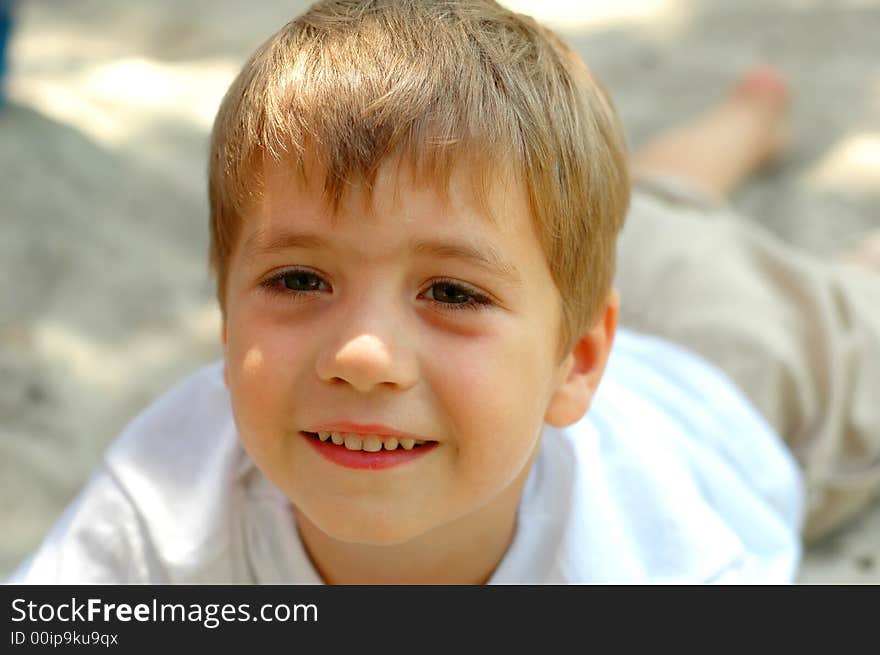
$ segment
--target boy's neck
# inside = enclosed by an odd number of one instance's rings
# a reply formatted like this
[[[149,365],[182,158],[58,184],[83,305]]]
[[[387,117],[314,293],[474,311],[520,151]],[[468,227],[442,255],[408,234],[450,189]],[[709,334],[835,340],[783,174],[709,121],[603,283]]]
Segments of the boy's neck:
[[[323,532],[298,510],[294,510],[300,536],[314,566],[323,580],[330,584],[376,585],[483,584],[489,580],[513,541],[521,492],[530,469],[530,464],[505,491],[476,512],[434,529],[408,542],[390,546],[376,546],[339,541]]]

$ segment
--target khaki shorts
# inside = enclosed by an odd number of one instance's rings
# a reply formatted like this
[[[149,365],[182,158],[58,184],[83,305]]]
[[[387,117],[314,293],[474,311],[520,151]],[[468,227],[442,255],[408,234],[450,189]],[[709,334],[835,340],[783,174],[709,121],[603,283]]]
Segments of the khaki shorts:
[[[826,535],[867,506],[880,492],[880,274],[812,257],[789,246],[768,231],[672,180],[641,180],[634,189],[631,210],[620,240],[616,283],[621,296],[621,323],[632,329],[657,334],[692,349],[724,370],[744,391],[787,442],[803,470],[809,496],[804,536],[808,541]]]

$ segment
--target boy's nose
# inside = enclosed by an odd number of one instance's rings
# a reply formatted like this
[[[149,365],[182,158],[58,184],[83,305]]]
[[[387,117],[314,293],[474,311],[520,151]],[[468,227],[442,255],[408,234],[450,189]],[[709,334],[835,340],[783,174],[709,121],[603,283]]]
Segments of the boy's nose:
[[[317,366],[317,372],[321,380],[332,382],[346,382],[359,392],[367,392],[381,386],[398,389],[405,389],[414,385],[417,378],[416,366],[414,358],[395,351],[389,340],[367,331],[339,340],[334,347],[326,349],[319,359]]]

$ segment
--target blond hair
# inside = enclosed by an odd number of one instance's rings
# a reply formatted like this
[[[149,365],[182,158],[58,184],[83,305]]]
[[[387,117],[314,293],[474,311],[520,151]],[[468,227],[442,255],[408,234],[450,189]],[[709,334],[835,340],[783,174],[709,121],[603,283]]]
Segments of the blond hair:
[[[223,309],[229,261],[244,213],[260,198],[265,157],[287,162],[304,176],[306,154],[318,160],[327,199],[335,210],[352,180],[362,181],[369,190],[381,163],[393,154],[403,154],[418,178],[446,190],[454,166],[466,158],[484,173],[473,184],[483,199],[498,165],[509,166],[526,185],[536,232],[562,300],[561,354],[568,351],[581,331],[594,323],[606,300],[614,275],[616,239],[628,206],[629,182],[624,137],[610,100],[579,57],[551,31],[488,0],[324,0],[281,29],[253,54],[225,95],[212,132],[209,179],[211,241],[210,260],[218,279],[218,296]]]

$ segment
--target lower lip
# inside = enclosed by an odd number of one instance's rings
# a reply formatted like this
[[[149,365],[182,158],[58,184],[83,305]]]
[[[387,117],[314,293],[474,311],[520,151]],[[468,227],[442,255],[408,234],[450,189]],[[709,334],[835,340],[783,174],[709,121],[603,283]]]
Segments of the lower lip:
[[[301,434],[306,440],[321,456],[334,463],[346,468],[364,470],[381,470],[405,464],[421,457],[432,451],[437,444],[431,443],[416,447],[410,450],[406,450],[399,447],[393,451],[383,450],[375,452],[349,450],[345,446],[333,444],[329,439],[323,442],[307,433],[301,432]]]

